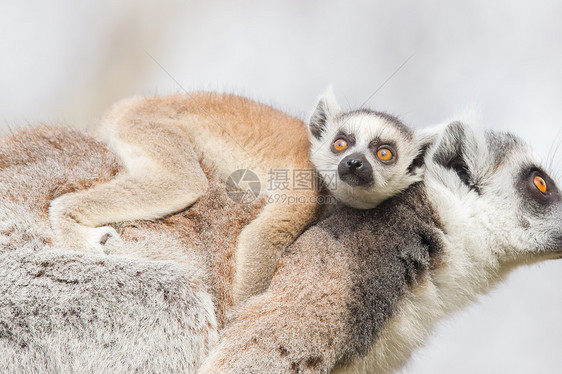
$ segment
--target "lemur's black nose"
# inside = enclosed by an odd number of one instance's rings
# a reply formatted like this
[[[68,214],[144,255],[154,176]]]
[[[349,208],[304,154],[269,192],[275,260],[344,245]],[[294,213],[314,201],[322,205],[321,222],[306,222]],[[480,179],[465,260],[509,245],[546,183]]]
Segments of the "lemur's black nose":
[[[373,170],[371,165],[364,154],[358,152],[347,156],[342,160],[338,166],[338,174],[341,180],[351,186],[362,186],[367,185],[373,182]]]
[[[347,160],[347,166],[353,169],[360,169],[363,165],[362,161],[354,158],[352,159]]]

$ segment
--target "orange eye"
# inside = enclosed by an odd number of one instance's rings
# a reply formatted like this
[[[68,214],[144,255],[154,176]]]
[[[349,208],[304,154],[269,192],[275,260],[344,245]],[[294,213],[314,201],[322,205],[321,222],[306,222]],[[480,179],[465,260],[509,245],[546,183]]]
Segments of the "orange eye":
[[[392,151],[390,149],[386,148],[380,148],[377,152],[377,157],[382,161],[390,161],[393,157]]]
[[[543,178],[542,178],[539,176],[535,176],[533,180],[533,182],[537,188],[541,193],[546,194],[547,188],[546,183]]]
[[[334,151],[335,150],[339,152],[344,151],[346,148],[347,150],[348,145],[347,141],[343,139],[337,139],[333,144]]]

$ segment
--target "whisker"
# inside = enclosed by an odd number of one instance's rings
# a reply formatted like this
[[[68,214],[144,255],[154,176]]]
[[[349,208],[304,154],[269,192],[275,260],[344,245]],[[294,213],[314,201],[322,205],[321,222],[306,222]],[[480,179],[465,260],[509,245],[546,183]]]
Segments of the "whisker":
[[[557,165],[553,165],[556,158],[556,156],[559,151],[562,144],[562,130],[559,130],[552,143],[547,154],[547,168],[553,172],[556,167],[561,168],[562,164]]]
[[[377,88],[361,105],[360,108],[362,108],[389,82],[407,63],[415,54],[416,53],[414,53],[404,60],[400,66],[380,85]]]
[[[348,95],[343,95],[345,102],[346,100],[347,106],[347,110],[345,111],[351,111],[351,104],[347,96]]]

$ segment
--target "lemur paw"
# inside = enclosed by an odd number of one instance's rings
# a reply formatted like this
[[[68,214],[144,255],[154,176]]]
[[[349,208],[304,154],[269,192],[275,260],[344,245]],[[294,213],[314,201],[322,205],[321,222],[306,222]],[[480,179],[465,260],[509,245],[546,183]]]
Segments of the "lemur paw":
[[[103,226],[91,229],[90,230],[90,234],[86,241],[86,247],[91,248],[95,251],[101,253],[107,253],[109,248],[114,245],[118,244],[122,242],[122,240],[120,236],[114,228],[109,226]]]
[[[93,227],[88,224],[87,215],[76,206],[79,204],[73,204],[73,194],[66,194],[52,201],[49,211],[49,218],[53,231],[55,244],[59,247],[85,252],[101,254],[105,254],[109,252],[108,247],[121,242],[121,238],[115,229],[109,226]]]
[[[100,254],[107,254],[114,245],[118,245],[122,240],[120,236],[113,227],[105,226],[94,228],[87,227],[76,224],[71,225],[66,225],[65,229],[55,233],[55,241],[58,246],[62,248],[66,248],[79,251]],[[68,226],[74,226],[70,229]]]

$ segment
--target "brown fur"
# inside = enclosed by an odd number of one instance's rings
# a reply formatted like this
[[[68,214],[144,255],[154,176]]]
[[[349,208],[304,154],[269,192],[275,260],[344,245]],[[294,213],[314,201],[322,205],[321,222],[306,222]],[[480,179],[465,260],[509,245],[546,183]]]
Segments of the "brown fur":
[[[234,305],[233,296],[234,264],[236,245],[236,240],[246,225],[255,219],[262,210],[265,204],[264,199],[259,199],[249,204],[239,204],[229,198],[222,182],[216,178],[212,171],[205,170],[210,182],[210,189],[196,203],[187,210],[155,222],[147,221],[131,221],[123,223],[120,232],[124,240],[137,240],[145,236],[148,232],[165,232],[177,238],[185,249],[184,255],[188,257],[203,258],[208,272],[208,285],[215,302],[215,311],[219,328],[222,329],[226,321],[228,313]],[[155,259],[171,259],[168,253],[150,253],[149,257]]]
[[[14,134],[0,138],[0,181],[0,196],[9,198],[15,205],[24,207],[33,215],[33,219],[48,224],[48,207],[51,200],[66,193],[84,190],[111,180],[122,167],[117,156],[100,143],[78,131],[66,128],[46,127],[22,128]],[[192,263],[199,261],[204,265],[207,275],[208,288],[213,295],[219,327],[224,325],[227,314],[233,306],[234,253],[236,248],[236,239],[242,230],[260,214],[265,204],[264,198],[248,204],[236,203],[228,197],[223,181],[217,178],[213,169],[204,169],[210,184],[209,190],[189,209],[158,221],[129,221],[116,226],[125,241],[137,241],[158,233],[169,234],[181,243],[182,251],[170,253],[160,251],[137,253],[124,253],[118,246],[110,247],[111,253],[133,256],[137,255],[153,259]],[[41,240],[48,244],[53,243],[53,232],[46,230]]]
[[[251,299],[237,311],[236,316],[223,333],[219,344],[206,362],[200,373],[259,373],[266,367],[270,373],[329,373],[336,365],[343,365],[365,355],[391,317],[397,312],[402,298],[410,289],[423,283],[434,263],[438,262],[443,244],[440,240],[439,223],[425,194],[423,184],[418,183],[395,198],[384,202],[374,210],[358,210],[341,207],[329,217],[308,229],[290,246],[280,261],[271,285],[266,292]]]
[[[10,196],[14,203],[24,205],[31,208],[46,220],[50,201],[64,194],[89,188],[96,184],[109,181],[123,168],[115,155],[93,139],[83,135],[80,131],[63,128],[42,126],[38,127],[22,128],[16,133],[9,136],[0,137],[0,173],[2,180],[9,180],[10,184],[2,184],[1,196]],[[27,170],[33,171],[31,179]],[[55,166],[57,172],[52,172]],[[52,163],[56,159],[56,166]]]
[[[50,213],[51,222],[60,243],[79,250],[89,247],[86,242],[94,240],[93,249],[98,248],[99,234],[93,228],[115,222],[136,219],[155,219],[183,210],[199,199],[210,186],[201,166],[214,169],[218,180],[224,180],[237,169],[249,169],[257,174],[264,188],[270,171],[274,169],[296,170],[300,169],[313,170],[309,157],[309,146],[306,127],[302,122],[270,107],[238,96],[212,93],[192,93],[194,94],[129,99],[114,106],[95,128],[94,135],[118,153],[124,161],[127,170],[109,182],[81,192],[64,196],[52,203]],[[319,191],[315,187],[307,190],[285,191],[288,195],[298,198],[305,203],[291,204],[279,202],[269,204],[258,217],[237,236],[236,267],[234,282],[235,296],[240,301],[266,289],[282,251],[318,216],[320,209],[315,199]]]

